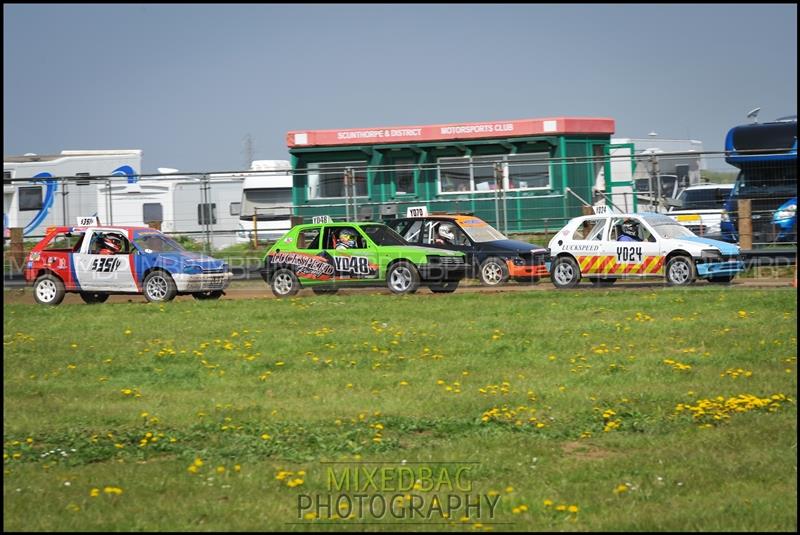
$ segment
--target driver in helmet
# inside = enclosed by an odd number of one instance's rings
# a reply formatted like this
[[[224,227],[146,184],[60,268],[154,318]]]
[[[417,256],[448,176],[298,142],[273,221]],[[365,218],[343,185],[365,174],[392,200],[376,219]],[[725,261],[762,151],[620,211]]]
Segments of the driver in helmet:
[[[100,249],[99,254],[104,255],[112,255],[117,254],[121,251],[122,247],[122,243],[119,237],[111,234],[106,234],[100,241]]]
[[[448,223],[443,223],[439,225],[438,232],[437,236],[434,241],[436,245],[455,245],[455,234],[453,230],[452,225]]]
[[[356,237],[354,232],[350,229],[342,229],[339,234],[336,247],[337,250],[342,249],[346,249],[355,248],[356,244]]]
[[[630,219],[626,219],[622,224],[621,231],[617,241],[641,241],[639,237],[639,224],[634,220]]]

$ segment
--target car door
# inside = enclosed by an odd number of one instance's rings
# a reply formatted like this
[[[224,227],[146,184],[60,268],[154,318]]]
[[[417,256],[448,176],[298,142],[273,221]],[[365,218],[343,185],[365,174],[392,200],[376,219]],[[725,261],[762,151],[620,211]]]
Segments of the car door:
[[[479,271],[480,263],[485,259],[476,254],[476,247],[461,227],[453,219],[426,219],[421,230],[421,246],[430,247],[441,249],[459,251],[465,253],[465,260],[469,268],[471,274]],[[442,225],[448,225],[454,238],[444,240],[439,231]]]
[[[367,280],[374,280],[380,278],[377,248],[361,231],[357,226],[325,226],[323,243],[324,247],[323,255],[332,259],[334,270],[333,280],[338,284],[349,284]],[[343,232],[350,232],[355,238],[352,245],[345,244],[341,237]]]
[[[87,232],[79,253],[73,255],[75,273],[82,291],[119,292],[138,292],[132,267],[132,256],[133,248],[130,243],[125,232],[115,229],[94,229]],[[120,239],[123,245],[121,250],[115,254],[100,254],[101,240],[105,235],[112,235]]]
[[[301,283],[311,283],[321,281],[333,281],[333,259],[324,254],[323,237],[323,226],[315,226],[302,229],[297,233],[295,247],[288,252],[278,253],[281,257],[279,262],[292,266],[295,274]]]
[[[641,277],[662,275],[663,271],[663,258],[655,235],[652,230],[640,217],[612,217],[606,230],[607,237],[601,248],[603,259],[602,265],[598,267],[596,274],[608,277]],[[628,221],[632,221],[636,226],[635,240],[631,241],[623,238],[623,226]]]

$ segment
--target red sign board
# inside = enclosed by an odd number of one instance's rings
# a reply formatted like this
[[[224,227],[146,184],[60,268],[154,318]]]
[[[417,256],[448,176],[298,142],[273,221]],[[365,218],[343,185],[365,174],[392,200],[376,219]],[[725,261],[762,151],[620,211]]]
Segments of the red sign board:
[[[414,126],[403,126],[360,129],[290,131],[287,135],[287,146],[291,148],[302,147],[351,145],[427,142],[544,135],[589,134],[612,135],[615,129],[614,119],[609,118],[567,117],[467,123]]]

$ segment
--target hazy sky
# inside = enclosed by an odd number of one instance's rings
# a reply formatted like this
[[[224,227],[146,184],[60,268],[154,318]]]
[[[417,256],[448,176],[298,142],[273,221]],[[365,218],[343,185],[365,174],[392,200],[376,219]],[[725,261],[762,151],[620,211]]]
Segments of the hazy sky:
[[[5,155],[57,153],[65,149],[143,149],[143,172],[154,172],[157,167],[176,167],[183,171],[220,171],[246,168],[245,136],[252,136],[254,159],[288,159],[286,131],[504,120],[571,115],[615,118],[618,137],[645,137],[654,130],[663,138],[701,139],[706,150],[722,150],[726,130],[745,121],[747,111],[760,105],[762,121],[797,112],[797,8],[796,4],[654,5],[481,5],[467,4],[327,5],[5,5],[4,10],[4,151]]]

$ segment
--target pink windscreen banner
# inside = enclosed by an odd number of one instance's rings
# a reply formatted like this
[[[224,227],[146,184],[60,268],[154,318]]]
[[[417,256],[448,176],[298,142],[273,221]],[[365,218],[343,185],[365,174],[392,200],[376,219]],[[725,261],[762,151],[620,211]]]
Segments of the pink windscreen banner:
[[[379,144],[448,141],[545,135],[578,135],[582,134],[597,135],[612,135],[615,130],[614,120],[610,118],[570,117],[557,117],[553,118],[445,124],[417,126],[403,126],[357,129],[327,130],[301,130],[287,132],[287,146],[291,148],[304,147]]]

